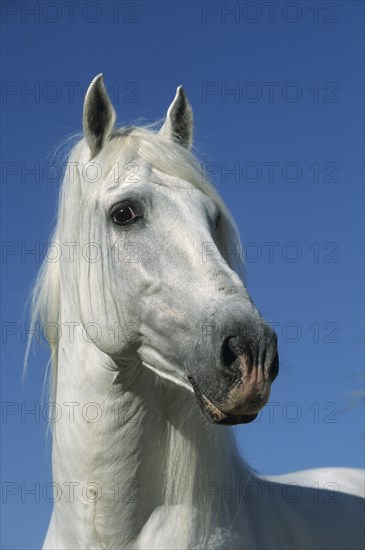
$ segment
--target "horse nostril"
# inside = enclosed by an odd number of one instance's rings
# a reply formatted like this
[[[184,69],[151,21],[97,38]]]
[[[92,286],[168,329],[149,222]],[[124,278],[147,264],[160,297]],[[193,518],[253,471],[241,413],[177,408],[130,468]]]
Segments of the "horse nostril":
[[[251,347],[249,342],[245,339],[241,337],[237,336],[230,336],[226,337],[223,343],[221,353],[221,360],[222,364],[226,367],[230,367],[233,363],[238,357],[244,357],[248,364],[252,366],[254,359]]]
[[[278,353],[276,353],[271,365],[269,375],[270,381],[273,382],[276,378],[278,374],[279,370],[279,362]]]
[[[233,337],[229,336],[230,337],[226,337],[223,343],[221,351],[221,361],[223,365],[227,367],[231,366],[234,361],[236,360],[238,355],[232,350],[231,345],[231,341]]]

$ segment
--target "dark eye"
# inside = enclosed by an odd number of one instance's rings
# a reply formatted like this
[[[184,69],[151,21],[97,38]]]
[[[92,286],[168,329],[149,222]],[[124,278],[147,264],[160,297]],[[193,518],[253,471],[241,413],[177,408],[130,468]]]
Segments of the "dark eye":
[[[217,230],[221,220],[221,216],[220,212],[219,212],[216,218],[215,225],[215,230]]]
[[[117,225],[126,225],[134,222],[140,217],[134,210],[131,206],[121,205],[115,209],[112,213],[111,217],[113,222]]]

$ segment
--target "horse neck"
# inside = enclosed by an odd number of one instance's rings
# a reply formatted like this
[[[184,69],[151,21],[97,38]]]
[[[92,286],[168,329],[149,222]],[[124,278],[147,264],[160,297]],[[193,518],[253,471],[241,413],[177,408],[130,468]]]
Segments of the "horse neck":
[[[207,510],[211,505],[204,496],[205,491],[209,494],[224,483],[233,484],[239,475],[241,484],[246,472],[239,462],[228,428],[212,426],[203,419],[193,397],[187,391],[160,380],[156,375],[137,362],[118,371],[115,364],[92,343],[76,337],[72,344],[62,337],[59,345],[56,400],[63,410],[62,418],[55,425],[53,437],[53,480],[61,490],[64,497],[55,503],[54,520],[63,537],[69,537],[69,544],[93,545],[98,540],[123,547],[135,539],[151,515],[158,507],[180,505]]]

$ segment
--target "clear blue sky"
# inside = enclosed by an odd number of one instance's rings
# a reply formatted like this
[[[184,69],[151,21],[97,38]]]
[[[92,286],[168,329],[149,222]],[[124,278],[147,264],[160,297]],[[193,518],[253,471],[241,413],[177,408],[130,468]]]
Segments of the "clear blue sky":
[[[163,117],[178,85],[183,83],[195,112],[197,150],[237,221],[247,255],[248,287],[258,308],[278,329],[282,371],[273,388],[270,405],[253,424],[235,428],[242,452],[255,469],[271,474],[319,466],[363,466],[364,427],[362,398],[353,403],[354,395],[363,391],[363,196],[363,119],[363,2],[283,2],[271,7],[261,2],[103,2],[77,2],[73,12],[62,3],[2,2],[2,233],[3,249],[2,326],[5,331],[21,325],[27,295],[40,265],[34,255],[25,255],[25,250],[46,245],[55,216],[59,183],[46,171],[55,147],[68,135],[81,131],[83,91],[96,74],[103,71],[121,125],[141,119],[149,122]],[[3,503],[2,549],[40,548],[47,526],[52,505],[41,496],[39,502],[24,492],[38,482],[42,491],[51,480],[50,457],[46,444],[46,423],[20,413],[40,401],[47,354],[41,347],[31,359],[30,374],[23,390],[21,378],[25,344],[21,334],[2,336],[2,401],[14,404],[14,414],[2,418],[2,479],[19,489]],[[32,168],[41,173],[23,174]],[[40,11],[31,15],[37,3]],[[235,14],[226,13],[237,5]]]

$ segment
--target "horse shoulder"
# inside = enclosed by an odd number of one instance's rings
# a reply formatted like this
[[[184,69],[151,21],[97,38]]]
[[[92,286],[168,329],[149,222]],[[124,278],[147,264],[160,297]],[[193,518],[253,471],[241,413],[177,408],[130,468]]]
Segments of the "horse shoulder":
[[[336,550],[351,549],[356,549],[364,547],[364,508],[365,502],[362,497],[364,493],[364,473],[361,469],[339,468],[319,468],[310,470],[300,471],[278,476],[261,477],[262,482],[269,487],[270,498],[265,499],[263,510],[267,517],[267,522],[272,525],[273,547],[303,549],[307,550],[316,548]]]

